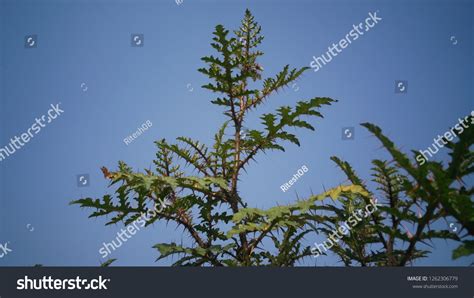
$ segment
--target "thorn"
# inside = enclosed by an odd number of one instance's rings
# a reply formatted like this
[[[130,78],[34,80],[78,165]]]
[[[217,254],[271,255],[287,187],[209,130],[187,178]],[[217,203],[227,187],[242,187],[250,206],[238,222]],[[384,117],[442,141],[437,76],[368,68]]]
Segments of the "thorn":
[[[403,223],[400,224],[403,226],[406,231],[406,233],[409,239],[412,239],[413,237],[413,235],[411,233],[406,227]]]

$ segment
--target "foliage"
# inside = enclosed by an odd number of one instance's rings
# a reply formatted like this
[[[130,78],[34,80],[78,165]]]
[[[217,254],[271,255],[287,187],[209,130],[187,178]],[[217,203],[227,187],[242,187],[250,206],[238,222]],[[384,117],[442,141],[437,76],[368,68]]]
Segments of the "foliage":
[[[341,216],[368,203],[375,195],[355,173],[349,164],[335,157],[332,158],[346,174],[350,182],[294,203],[263,210],[249,207],[238,191],[240,175],[258,155],[269,150],[284,150],[287,143],[301,145],[294,128],[315,130],[309,119],[323,118],[320,109],[337,101],[326,97],[314,97],[260,116],[262,128],[244,130],[243,124],[249,112],[255,110],[273,95],[297,80],[308,68],[291,68],[288,64],[275,76],[263,78],[263,68],[257,59],[264,54],[257,49],[263,40],[261,29],[248,9],[240,27],[232,33],[221,25],[216,26],[211,46],[218,54],[201,58],[207,66],[198,70],[212,81],[202,87],[213,92],[217,96],[211,103],[223,108],[227,119],[218,129],[210,146],[187,137],[181,137],[173,144],[164,139],[156,141],[157,151],[154,170],[148,169],[143,173],[135,172],[124,162],[119,162],[117,171],[110,172],[105,166],[102,170],[114,191],[114,195],[106,194],[101,199],[86,198],[73,201],[77,205],[94,209],[90,217],[112,216],[106,224],[123,223],[127,226],[145,214],[154,214],[147,220],[146,225],[159,221],[171,222],[184,229],[190,237],[192,244],[160,243],[153,246],[159,253],[158,260],[178,255],[175,266],[249,266],[258,265],[291,266],[311,255],[311,248],[304,244],[305,237],[312,233],[327,233],[341,221]],[[419,242],[426,243],[434,238],[460,240],[448,231],[427,230],[432,222],[450,215],[459,220],[472,235],[473,214],[470,199],[474,189],[454,188],[453,183],[472,173],[472,134],[452,146],[452,162],[446,170],[440,163],[430,162],[423,166],[412,165],[407,157],[397,150],[375,125],[364,124],[382,143],[394,158],[394,162],[374,160],[374,180],[387,203],[380,211],[354,229],[351,234],[333,249],[346,265],[403,265],[428,254],[415,245]],[[418,224],[418,228],[411,237],[398,228],[404,223]],[[473,243],[466,242],[456,252],[456,257],[466,255]],[[426,209],[419,218],[412,209],[418,205]],[[164,199],[170,202],[165,208],[152,212]],[[401,250],[398,245],[400,241],[409,243],[408,248]],[[402,181],[396,180],[401,170],[406,172]],[[376,251],[369,251],[369,246],[382,244]],[[390,216],[391,223],[384,218],[384,213]],[[103,265],[109,266],[114,260],[110,260]]]
[[[116,261],[116,259],[112,258],[114,259],[109,259],[103,263],[101,263],[101,267],[109,267],[112,263]]]
[[[411,162],[410,158],[395,147],[394,143],[383,134],[380,128],[372,124],[364,123],[363,126],[376,136],[392,157],[392,161],[373,160],[372,177],[378,193],[370,192],[366,184],[358,176],[350,164],[336,157],[332,157],[333,161],[343,170],[350,182],[363,188],[370,195],[361,197],[367,203],[372,198],[377,197],[382,205],[366,222],[355,229],[333,250],[347,266],[355,262],[362,266],[376,265],[383,266],[403,266],[419,258],[426,257],[429,251],[419,249],[420,244],[432,248],[432,239],[436,238],[463,241],[460,247],[453,252],[453,259],[474,253],[472,241],[467,239],[474,235],[473,227],[474,221],[474,204],[471,198],[474,192],[474,187],[468,188],[464,181],[473,173],[473,152],[469,150],[474,141],[474,127],[470,125],[459,137],[459,141],[455,143],[445,140],[451,159],[446,167],[441,162],[429,161],[420,164]],[[443,219],[447,221],[457,220],[464,229],[456,234],[448,229],[449,224],[444,224],[446,229],[437,230],[433,225]],[[355,202],[346,201],[342,207],[333,209],[334,216],[330,217],[330,221],[334,226],[340,219],[339,214],[349,213]],[[414,160],[419,153],[414,150]]]

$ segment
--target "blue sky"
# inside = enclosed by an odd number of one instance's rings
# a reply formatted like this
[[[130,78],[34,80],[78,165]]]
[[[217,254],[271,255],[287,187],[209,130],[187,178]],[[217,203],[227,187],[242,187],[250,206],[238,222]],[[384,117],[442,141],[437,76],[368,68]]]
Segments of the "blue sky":
[[[26,131],[37,117],[45,113],[51,104],[61,103],[65,112],[19,151],[0,164],[0,242],[10,241],[11,254],[0,260],[0,265],[98,265],[101,260],[98,250],[104,241],[111,241],[121,226],[104,227],[105,219],[87,219],[88,212],[67,204],[72,200],[85,196],[97,197],[110,192],[100,170],[101,165],[114,168],[121,159],[137,170],[150,167],[155,153],[154,140],[187,136],[209,143],[224,118],[221,109],[209,103],[214,97],[209,91],[199,88],[208,81],[196,70],[204,65],[199,58],[212,53],[210,43],[215,25],[222,24],[230,30],[238,26],[246,8],[251,10],[262,27],[265,38],[261,50],[266,53],[261,60],[266,76],[272,76],[286,64],[296,67],[308,66],[313,56],[322,55],[333,42],[337,42],[372,12],[378,11],[382,21],[347,48],[318,72],[308,71],[296,84],[274,97],[260,110],[251,114],[246,124],[250,128],[258,126],[260,114],[316,96],[326,96],[339,100],[335,105],[323,109],[324,118],[314,121],[316,132],[298,131],[302,147],[289,145],[286,152],[271,152],[261,156],[242,178],[241,193],[254,207],[264,208],[290,202],[344,182],[344,176],[329,159],[333,154],[348,160],[362,177],[369,178],[372,158],[388,158],[374,137],[358,125],[363,122],[375,123],[404,150],[428,148],[436,137],[474,109],[473,3],[467,1],[185,1],[179,6],[173,1],[48,1],[0,0],[0,146],[6,145],[11,137]],[[154,265],[158,253],[150,247],[159,242],[186,240],[186,236],[171,226],[156,223],[154,228],[141,231],[112,255],[119,265]],[[422,265],[463,265],[471,263],[466,259],[451,262],[452,243],[438,242],[430,258],[417,264]],[[279,189],[304,164],[310,170],[285,194]],[[122,140],[149,119],[154,125],[127,147]],[[396,95],[394,88],[395,80],[408,80],[408,93]],[[144,34],[144,47],[130,47],[132,33]],[[90,174],[90,186],[79,188],[76,184],[77,174]],[[31,34],[37,34],[37,48],[24,48],[24,37]],[[342,140],[342,127],[355,127],[355,140]],[[321,258],[318,264],[339,265],[334,257]],[[436,158],[442,161],[445,157],[442,151]],[[35,228],[31,233],[26,227],[29,223]],[[170,261],[160,261],[158,265],[167,265]]]

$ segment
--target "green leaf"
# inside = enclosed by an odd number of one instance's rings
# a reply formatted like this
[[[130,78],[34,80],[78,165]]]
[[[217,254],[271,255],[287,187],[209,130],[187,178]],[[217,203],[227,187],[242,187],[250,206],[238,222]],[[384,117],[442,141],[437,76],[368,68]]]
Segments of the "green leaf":
[[[103,263],[101,263],[101,267],[109,267],[112,263],[116,261],[118,259],[113,258],[111,259],[109,259]]]
[[[474,254],[474,241],[472,240],[467,240],[465,241],[464,241],[462,245],[461,245],[453,251],[452,256],[453,259],[456,259]]]

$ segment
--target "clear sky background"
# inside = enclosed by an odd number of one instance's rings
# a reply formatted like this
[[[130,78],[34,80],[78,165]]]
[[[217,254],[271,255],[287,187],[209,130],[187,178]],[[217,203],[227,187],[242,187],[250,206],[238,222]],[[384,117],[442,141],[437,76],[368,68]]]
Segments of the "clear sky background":
[[[179,6],[173,0],[139,1],[49,1],[0,0],[0,147],[5,146],[11,137],[26,131],[52,104],[61,103],[64,114],[46,127],[24,147],[6,160],[0,162],[0,243],[8,242],[13,252],[0,260],[0,265],[99,265],[102,260],[98,252],[103,242],[112,241],[122,225],[104,227],[105,219],[86,219],[90,212],[68,204],[71,200],[86,196],[98,197],[110,192],[100,170],[101,165],[114,168],[119,160],[124,160],[135,169],[149,168],[155,155],[154,140],[187,136],[209,143],[224,119],[221,109],[209,103],[214,97],[210,92],[199,87],[209,81],[196,70],[204,65],[199,59],[214,52],[209,44],[215,25],[222,24],[230,30],[239,25],[246,8],[251,10],[262,27],[265,39],[261,49],[266,53],[260,60],[267,76],[274,76],[286,63],[296,67],[308,66],[313,56],[322,55],[332,43],[340,40],[357,24],[375,10],[382,21],[348,47],[318,72],[308,71],[296,84],[269,100],[263,109],[253,113],[247,123],[250,128],[258,125],[258,115],[315,96],[327,96],[340,101],[322,111],[326,118],[315,121],[316,132],[299,131],[301,148],[289,144],[287,152],[273,152],[260,156],[242,177],[241,194],[254,207],[264,208],[290,202],[344,182],[346,178],[329,159],[333,154],[349,161],[363,178],[369,179],[372,158],[389,158],[374,138],[358,124],[364,122],[376,123],[404,151],[428,148],[436,136],[443,133],[474,109],[474,83],[473,1],[208,1],[186,0]],[[188,237],[170,225],[156,224],[151,228],[141,231],[111,255],[119,265],[169,265],[171,260],[154,262],[159,253],[151,248],[155,243],[188,241]],[[451,261],[451,251],[457,244],[438,240],[431,256],[415,265],[466,265],[473,261],[466,258]],[[279,189],[304,164],[310,170],[285,194]],[[127,147],[122,140],[149,119],[154,125]],[[408,94],[395,94],[395,80],[408,80]],[[79,188],[76,183],[77,174],[90,174],[90,187]],[[144,34],[144,47],[131,47],[131,33]],[[38,35],[37,48],[25,49],[24,38],[30,34]],[[318,265],[339,266],[336,257],[318,257]],[[342,140],[342,128],[354,126],[355,140]],[[441,160],[446,157],[443,150],[435,158]],[[322,237],[308,240],[322,242]]]

